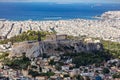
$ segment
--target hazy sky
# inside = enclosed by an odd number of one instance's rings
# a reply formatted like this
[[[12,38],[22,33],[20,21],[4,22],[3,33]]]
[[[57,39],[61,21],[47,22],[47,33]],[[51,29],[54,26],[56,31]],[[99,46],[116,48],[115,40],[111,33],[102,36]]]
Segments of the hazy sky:
[[[0,0],[0,2],[51,2],[64,3],[75,3],[79,2],[90,3],[120,3],[120,0]]]

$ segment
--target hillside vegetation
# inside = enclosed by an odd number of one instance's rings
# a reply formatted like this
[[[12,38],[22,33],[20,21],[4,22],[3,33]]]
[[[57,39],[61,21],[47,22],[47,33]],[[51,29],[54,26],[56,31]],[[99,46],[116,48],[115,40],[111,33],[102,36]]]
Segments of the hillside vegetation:
[[[11,43],[26,41],[36,40],[40,41],[45,39],[46,37],[46,35],[54,34],[54,32],[40,31],[34,31],[28,30],[30,31],[24,32],[22,34],[12,37],[9,39],[2,40],[1,39],[0,44],[5,44],[9,42],[13,42]],[[109,53],[111,55],[116,58],[120,58],[120,43],[116,42],[107,41],[103,40],[100,41],[102,42],[105,52]],[[83,37],[79,37],[77,38],[73,36],[68,36],[68,39],[78,39]]]
[[[116,42],[106,41],[102,40],[102,44],[103,44],[105,50],[109,52],[108,53],[112,54],[114,57],[120,58],[120,43]]]
[[[44,40],[46,36],[46,35],[50,34],[54,34],[52,32],[42,31],[34,31],[28,30],[30,31],[24,32],[22,34],[12,37],[9,39],[2,40],[1,39],[0,44],[7,44],[8,42],[12,42],[12,43],[25,41],[38,40]]]

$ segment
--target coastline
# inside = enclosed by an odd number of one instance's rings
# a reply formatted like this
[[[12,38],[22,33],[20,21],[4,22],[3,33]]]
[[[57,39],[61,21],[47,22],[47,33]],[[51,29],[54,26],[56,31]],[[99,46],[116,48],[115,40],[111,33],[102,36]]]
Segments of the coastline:
[[[79,19],[84,20],[98,20],[102,18],[96,16],[92,16],[88,18],[70,18],[56,17],[46,17],[42,19],[35,19],[37,20],[32,19],[18,20],[13,20],[4,18],[0,18],[0,21],[16,21],[14,22],[19,21],[17,22],[21,21],[19,22],[26,21],[58,21],[65,20],[65,21],[69,20],[67,21],[71,20],[75,20]]]
[[[47,31],[51,32],[52,30],[50,29],[54,29],[57,33],[58,34],[65,34],[75,36],[86,36],[91,37],[98,38],[106,40],[108,40],[116,42],[120,42],[120,26],[119,28],[120,24],[120,15],[119,17],[120,11],[111,11],[113,12],[109,11],[101,15],[101,17],[102,19],[97,20],[93,20],[77,19],[63,20],[53,21],[49,20],[51,21],[34,21],[30,20],[24,21],[7,21],[9,20],[4,21],[0,21],[0,36],[2,37],[6,36],[6,38],[8,38],[12,37],[16,35],[18,35],[22,32],[29,30],[40,31]],[[117,14],[117,19],[116,16],[116,12]],[[107,15],[109,14],[111,13],[111,15]]]
[[[56,21],[61,20],[78,19],[76,18],[83,19],[94,19],[94,16],[99,16],[103,13],[107,11],[120,10],[120,8],[119,4],[97,4],[99,3],[87,4],[88,3],[84,4],[80,3],[76,4],[78,3],[70,4],[64,4],[48,3],[0,3],[0,8],[1,8],[0,12],[1,12],[0,14],[0,18],[5,18],[6,20],[15,21],[25,21],[31,19],[34,21],[43,21],[52,20]],[[9,9],[9,13],[8,11],[7,9]],[[8,6],[9,4],[9,8]]]
[[[0,3],[0,61],[0,80],[88,80],[98,80],[96,79],[103,80],[120,80],[120,2],[116,0],[116,2],[112,1],[94,1],[85,0],[83,4],[81,0],[80,3],[76,0],[68,2],[68,0],[64,1],[51,0],[52,1],[44,0],[42,4],[42,2],[31,0],[17,1],[19,0],[2,0]],[[55,4],[54,1],[58,1]]]

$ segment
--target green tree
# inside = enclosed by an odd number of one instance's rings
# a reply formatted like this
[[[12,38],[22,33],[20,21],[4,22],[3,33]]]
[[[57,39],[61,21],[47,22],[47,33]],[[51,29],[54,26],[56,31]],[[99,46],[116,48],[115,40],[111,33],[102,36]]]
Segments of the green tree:
[[[5,58],[9,56],[9,53],[4,52],[0,52],[3,54],[1,56],[0,54],[0,59],[4,59],[5,61]]]
[[[51,59],[49,63],[49,65],[55,65],[54,59]]]
[[[87,76],[85,76],[85,80],[89,80],[91,79]]]
[[[39,71],[42,72],[42,68],[40,67],[39,66]]]
[[[80,75],[79,75],[75,78],[78,80],[84,80],[84,78]]]
[[[26,32],[24,32],[19,35],[11,37],[10,39],[0,40],[0,44],[7,44],[9,42],[15,43],[16,42],[28,41],[37,40],[35,41],[39,40],[40,41],[45,39],[46,35],[50,34],[54,34],[46,31],[33,31],[29,30]]]
[[[116,78],[120,79],[120,73],[116,73],[115,75],[114,73],[112,77],[115,79]]]
[[[104,68],[102,72],[104,73],[102,74],[109,74],[110,72],[111,71],[107,68]]]
[[[12,68],[13,69],[19,70],[26,69],[27,69],[30,64],[30,62],[29,58],[28,58],[24,55],[18,58],[15,58],[11,59],[7,58],[3,61],[4,65],[6,65]]]
[[[30,69],[28,72],[28,74],[32,76],[34,79],[35,80],[38,75],[39,77],[39,73],[36,71],[34,71]]]

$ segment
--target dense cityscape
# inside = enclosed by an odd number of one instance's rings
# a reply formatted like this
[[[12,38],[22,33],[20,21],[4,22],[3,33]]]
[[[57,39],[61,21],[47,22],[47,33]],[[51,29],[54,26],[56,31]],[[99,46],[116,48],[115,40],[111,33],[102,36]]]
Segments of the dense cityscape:
[[[120,80],[120,9],[119,0],[114,0],[117,2],[106,0],[86,0],[82,1],[78,0],[68,0],[62,1],[54,0],[49,1],[35,0],[36,1],[30,0],[20,0],[22,1],[14,0],[0,0],[0,80]]]

